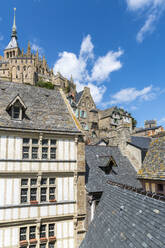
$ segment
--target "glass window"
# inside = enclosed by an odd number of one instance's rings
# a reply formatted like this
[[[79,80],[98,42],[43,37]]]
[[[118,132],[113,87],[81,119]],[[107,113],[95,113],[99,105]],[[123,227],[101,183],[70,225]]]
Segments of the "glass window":
[[[55,184],[55,178],[50,178],[49,180],[49,184]]]
[[[53,237],[54,235],[54,224],[49,224],[49,237]]]
[[[22,188],[21,191],[21,203],[26,203],[28,199],[28,189],[26,188]]]
[[[26,240],[27,227],[23,227],[21,228],[20,229],[20,241]]]
[[[25,186],[28,185],[28,179],[21,179],[21,186]]]
[[[29,144],[30,140],[29,138],[23,138],[23,144]]]
[[[52,159],[56,159],[56,148],[52,148],[51,146],[50,153],[50,158]]]
[[[40,244],[40,248],[46,248],[46,244]]]
[[[30,226],[29,235],[29,239],[35,239],[36,237],[36,226]]]
[[[32,178],[31,181],[31,185],[36,185],[37,183],[37,178]]]
[[[38,145],[38,139],[32,139],[32,144]]]
[[[37,197],[37,188],[31,188],[30,193],[30,201],[36,201]]]
[[[41,225],[40,230],[40,238],[46,237],[46,225]]]
[[[50,144],[52,145],[56,145],[56,140],[55,139],[51,139]]]
[[[46,198],[47,188],[41,188],[41,202],[46,202]]]
[[[32,147],[32,159],[37,159],[38,157],[38,147]]]
[[[13,119],[19,119],[20,117],[20,107],[16,106],[13,106],[13,117],[12,115]]]
[[[43,147],[42,150],[42,157],[43,159],[47,159],[48,157],[48,148],[47,147]]]
[[[29,157],[29,147],[23,147],[23,159],[28,159]]]
[[[41,181],[41,185],[43,185],[47,184],[47,178],[42,178]]]
[[[54,248],[55,246],[55,244],[53,243],[49,243],[48,247],[50,248]]]
[[[49,190],[49,200],[54,200],[55,198],[55,187],[50,187]]]
[[[48,145],[48,139],[43,139],[42,141],[42,145]]]

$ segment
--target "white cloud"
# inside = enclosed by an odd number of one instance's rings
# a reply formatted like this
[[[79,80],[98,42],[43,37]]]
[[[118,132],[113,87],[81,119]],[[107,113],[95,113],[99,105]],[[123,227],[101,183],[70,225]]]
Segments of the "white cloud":
[[[35,42],[31,42],[31,49],[35,52],[37,52],[38,50],[39,54],[43,55],[44,51],[44,49],[40,46],[34,41]]]
[[[91,41],[91,37],[92,36],[88,35],[83,39],[81,46],[80,53],[80,57],[85,57],[86,59],[91,58],[95,57],[94,56],[93,50],[94,48],[93,43]]]
[[[144,100],[146,101],[154,98],[155,94],[153,91],[152,85],[148,86],[141,90],[137,90],[136,88],[129,88],[123,89],[118,92],[112,96],[112,101],[111,99],[110,104],[115,104],[128,103],[133,102],[133,101],[138,99],[139,100]]]
[[[158,122],[160,124],[161,124],[165,123],[165,117],[161,118]]]
[[[145,19],[145,23],[144,24],[140,29],[138,33],[136,38],[138,42],[142,42],[143,41],[146,34],[152,33],[155,27],[156,23],[161,15],[165,8],[165,0],[126,0],[128,7],[129,10],[132,11],[140,13]]]
[[[78,81],[77,80],[76,85],[77,91],[79,91],[83,90],[85,86],[90,88],[90,91],[93,98],[96,104],[100,103],[102,100],[104,94],[106,90],[106,88],[103,84],[102,86],[98,86],[92,83],[85,84],[81,83]]]
[[[109,51],[105,56],[99,57],[95,59],[94,51],[94,46],[91,40],[91,36],[87,35],[83,40],[81,46],[80,51],[78,56],[73,53],[65,51],[59,53],[59,59],[55,62],[54,67],[54,73],[60,72],[63,75],[68,78],[72,75],[77,85],[78,90],[85,86],[89,86],[91,89],[91,94],[93,94],[95,100],[98,104],[102,99],[103,95],[106,89],[104,85],[98,86],[97,83],[102,83],[106,80],[109,79],[110,75],[113,71],[119,70],[122,66],[120,61],[120,57],[123,53],[123,51],[119,49],[117,52]]]
[[[92,74],[90,78],[89,77],[90,81],[95,81],[100,82],[105,80],[108,79],[109,76],[111,72],[118,70],[122,67],[120,60],[118,60],[123,53],[123,51],[119,49],[117,52],[110,51],[104,56],[103,57],[99,57],[96,61],[92,70]]]

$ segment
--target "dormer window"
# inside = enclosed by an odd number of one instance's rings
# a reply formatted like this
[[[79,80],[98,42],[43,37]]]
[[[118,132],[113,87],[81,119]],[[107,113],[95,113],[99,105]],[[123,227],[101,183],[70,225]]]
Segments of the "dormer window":
[[[21,120],[23,119],[26,108],[25,104],[24,103],[18,94],[13,100],[7,107],[6,109],[9,114],[11,117],[11,119],[16,120]]]
[[[117,173],[115,167],[117,167],[117,165],[115,161],[112,156],[111,156],[107,164],[105,165],[98,166],[106,173],[104,174],[109,175],[111,172],[111,174],[115,174],[116,176]],[[105,159],[108,157],[106,156],[102,155],[104,156],[99,156],[100,159]]]
[[[12,109],[12,119],[16,119],[19,120],[23,118],[21,118],[22,114],[22,110],[20,106],[13,106]]]

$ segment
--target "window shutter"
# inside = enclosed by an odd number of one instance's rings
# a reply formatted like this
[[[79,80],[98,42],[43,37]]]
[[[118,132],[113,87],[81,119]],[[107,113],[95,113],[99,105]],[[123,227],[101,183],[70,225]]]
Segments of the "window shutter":
[[[79,112],[77,108],[75,114],[77,119],[79,116],[78,117],[78,112]]]

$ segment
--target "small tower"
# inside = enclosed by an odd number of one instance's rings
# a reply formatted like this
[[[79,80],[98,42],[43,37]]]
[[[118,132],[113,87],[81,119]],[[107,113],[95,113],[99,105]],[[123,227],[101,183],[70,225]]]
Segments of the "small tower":
[[[31,49],[30,42],[28,42],[27,55],[27,57],[31,57]]]
[[[11,39],[7,47],[5,48],[4,53],[4,58],[7,59],[15,57],[18,57],[20,55],[20,51],[17,40],[17,36],[16,21],[16,8],[14,8],[14,18],[12,30]]]

